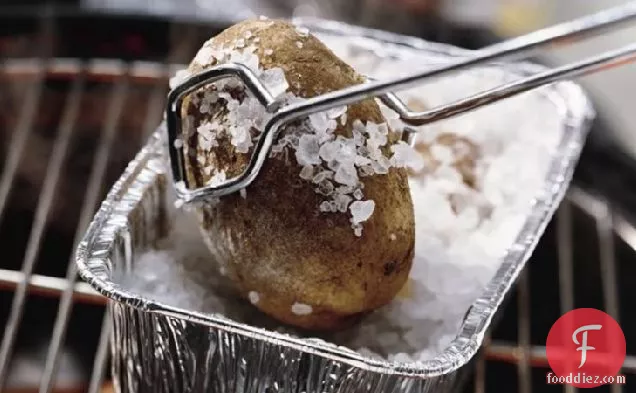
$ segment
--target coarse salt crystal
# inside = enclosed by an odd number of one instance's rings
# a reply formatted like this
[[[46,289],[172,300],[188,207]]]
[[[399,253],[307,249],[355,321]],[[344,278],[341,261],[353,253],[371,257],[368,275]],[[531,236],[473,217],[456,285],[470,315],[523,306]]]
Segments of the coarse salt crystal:
[[[359,131],[361,133],[366,132],[366,128],[364,124],[361,120],[357,119],[353,122],[352,126],[353,130]]]
[[[406,143],[401,141],[391,146],[391,150],[393,154],[390,160],[392,165],[396,167],[401,168],[407,167],[412,169],[416,171],[420,171],[424,168],[425,164],[423,157],[413,147]]]
[[[329,128],[329,124],[328,120],[329,120],[324,112],[320,112],[309,115],[309,120],[310,124],[314,130],[315,133],[321,135],[319,134],[327,133]]]
[[[337,156],[339,148],[337,142],[326,142],[320,146],[319,153],[320,158],[327,162],[334,160]]]
[[[257,304],[259,302],[260,298],[259,294],[258,293],[254,291],[250,291],[248,294],[249,301],[253,304]]]
[[[266,49],[265,48],[264,53],[266,56],[270,56],[272,55],[274,51],[271,49]]]
[[[260,73],[259,66],[259,58],[253,52],[253,48],[249,48],[243,51],[232,51],[228,60],[230,62],[242,64],[249,68],[252,71],[258,74]]]
[[[380,132],[380,125],[371,122],[367,122],[366,131],[369,137],[367,141],[367,147],[372,151],[376,151],[387,143],[387,135]]]
[[[260,15],[259,18],[259,20],[264,21],[269,19],[268,17],[264,15]]]
[[[366,166],[362,166],[359,168],[360,172],[360,176],[365,177],[374,175],[375,173],[374,169],[369,165],[364,165]]]
[[[207,122],[200,124],[197,128],[197,133],[202,137],[208,140],[216,139],[216,135],[215,132],[216,128],[214,123],[208,122]]]
[[[431,153],[433,157],[443,165],[447,165],[452,163],[454,159],[454,155],[452,149],[447,146],[442,145],[438,144],[433,144],[430,148]]]
[[[389,237],[391,241],[395,241],[397,238],[397,236],[393,233],[391,233]]]
[[[357,147],[363,147],[365,140],[364,135],[357,129],[353,129],[352,133],[353,133],[354,142]],[[365,149],[368,155],[368,150]]]
[[[355,165],[359,167],[362,166],[364,166],[371,165],[372,161],[369,159],[361,155],[357,155],[355,159]]]
[[[306,180],[311,180],[313,177],[314,169],[312,165],[304,165],[299,175],[301,179]]]
[[[205,46],[199,50],[197,54],[193,60],[196,63],[202,66],[204,66],[208,65],[214,61],[215,59],[214,55],[215,53],[213,49],[209,47]]]
[[[304,36],[310,35],[309,34],[309,29],[308,29],[304,27],[296,27],[296,31],[297,31],[299,35]]]
[[[353,192],[354,192],[355,188],[350,186],[340,186],[338,187],[337,187],[336,191],[341,194],[349,194]]]
[[[324,170],[324,171],[319,172],[312,178],[312,182],[317,184],[329,178],[333,175],[333,172],[328,170]]]
[[[272,155],[274,155],[283,152],[284,150],[285,145],[280,143],[273,145],[271,149]]]
[[[360,200],[364,197],[363,193],[361,189],[356,189],[353,193],[353,195],[356,200]]]
[[[295,154],[297,160],[300,165],[317,165],[321,163],[319,155],[319,151],[320,147],[318,142],[318,138],[314,135],[305,134],[300,137],[298,143],[298,148]]]
[[[297,40],[296,45],[299,49],[302,49],[303,47],[303,43],[299,41],[298,42]]]
[[[378,125],[378,132],[382,135],[388,135],[389,131],[389,127],[388,126],[386,123],[382,123]]]
[[[295,314],[300,316],[309,315],[313,312],[312,306],[306,304],[298,303],[294,303],[291,307],[291,312]]]
[[[387,174],[389,171],[390,164],[389,160],[384,157],[384,160],[380,159],[375,161],[371,161],[371,166],[376,174]]]
[[[355,201],[351,204],[349,208],[351,212],[352,216],[352,223],[357,224],[364,222],[370,218],[375,208],[375,202],[372,200],[365,201]]]
[[[217,186],[225,182],[226,180],[226,175],[225,171],[220,171],[214,175],[208,182],[207,185],[212,186]]]
[[[239,194],[240,192],[240,196],[244,199],[248,198],[247,197],[247,192],[245,188],[241,189],[240,188]]]
[[[183,147],[183,141],[180,139],[178,138],[174,140],[173,145],[176,149],[179,149]]]
[[[279,67],[266,70],[261,73],[260,78],[262,82],[274,98],[278,98],[284,94],[289,87],[289,85],[286,79],[284,71]]]
[[[339,194],[335,196],[334,201],[337,205],[338,211],[342,212],[342,213],[346,212],[350,202],[354,199],[347,195],[341,194]]]
[[[336,172],[334,179],[338,183],[347,185],[354,186],[358,184],[358,176],[354,166],[352,165],[341,165]]]
[[[347,121],[347,113],[343,113],[341,117],[340,118],[340,122],[342,126],[346,125]]]
[[[317,191],[318,193],[323,195],[328,196],[332,195],[334,191],[334,187],[332,182],[328,180],[322,180],[318,185]]]
[[[326,111],[327,117],[330,119],[337,119],[337,118],[346,114],[348,107],[346,106],[340,106],[342,107],[337,107],[330,109]]]
[[[174,77],[170,78],[169,85],[170,89],[174,89],[175,88],[186,80],[187,80],[190,75],[188,70],[187,69],[183,69],[176,72]]]

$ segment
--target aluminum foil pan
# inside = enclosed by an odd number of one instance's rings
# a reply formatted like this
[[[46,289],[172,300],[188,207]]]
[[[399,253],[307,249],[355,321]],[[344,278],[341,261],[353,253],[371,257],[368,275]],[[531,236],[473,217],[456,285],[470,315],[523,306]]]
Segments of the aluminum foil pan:
[[[453,390],[466,374],[470,362],[478,352],[492,320],[532,251],[565,193],[594,115],[591,105],[580,87],[570,82],[563,82],[544,89],[541,94],[553,107],[563,129],[557,154],[552,159],[544,187],[533,201],[533,207],[513,245],[508,250],[496,274],[466,313],[458,335],[439,355],[427,361],[410,364],[371,359],[351,350],[316,339],[302,339],[233,321],[221,315],[204,314],[165,305],[121,288],[113,280],[113,272],[130,270],[142,252],[151,248],[169,229],[167,205],[171,186],[164,155],[164,131],[161,126],[115,184],[100,208],[78,248],[76,258],[81,276],[95,289],[110,299],[109,310],[112,320],[112,368],[118,391],[126,392],[444,392]],[[449,59],[471,55],[467,51],[392,34],[353,27],[334,22],[304,20],[299,22],[320,36],[337,36],[350,41],[354,47],[371,49],[378,56],[398,56],[402,53],[415,53],[422,58]],[[515,77],[541,70],[539,66],[527,64],[498,65]]]

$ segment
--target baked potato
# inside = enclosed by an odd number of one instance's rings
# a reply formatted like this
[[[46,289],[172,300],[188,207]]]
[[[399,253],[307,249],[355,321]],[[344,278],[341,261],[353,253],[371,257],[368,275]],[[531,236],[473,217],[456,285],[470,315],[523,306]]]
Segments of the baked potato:
[[[201,232],[214,257],[241,294],[263,312],[284,323],[309,330],[335,330],[349,326],[362,316],[390,302],[402,288],[409,274],[414,252],[414,215],[405,166],[395,159],[394,147],[399,144],[399,136],[389,129],[376,102],[369,99],[350,106],[310,116],[283,127],[276,144],[255,181],[245,190],[196,206]],[[270,90],[289,103],[365,82],[363,78],[312,35],[288,22],[260,19],[244,21],[229,28],[205,43],[187,70],[190,75],[223,62],[242,61],[269,83]],[[184,121],[182,146],[189,183],[199,187],[236,176],[243,171],[253,150],[253,146],[269,116],[238,82],[225,80],[205,86],[187,96],[181,109]]]

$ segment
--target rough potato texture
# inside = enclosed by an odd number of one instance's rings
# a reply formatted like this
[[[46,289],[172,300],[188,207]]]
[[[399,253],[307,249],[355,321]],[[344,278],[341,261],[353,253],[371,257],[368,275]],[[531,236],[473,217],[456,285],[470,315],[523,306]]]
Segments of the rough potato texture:
[[[363,223],[362,237],[356,237],[351,227],[349,213],[321,213],[318,206],[325,198],[315,192],[315,185],[299,177],[300,168],[292,151],[268,159],[258,177],[247,189],[246,199],[237,194],[224,197],[217,205],[199,208],[203,236],[214,255],[224,264],[228,276],[246,299],[251,290],[259,294],[256,307],[282,322],[311,330],[332,330],[345,327],[353,323],[361,316],[390,302],[404,285],[411,267],[414,250],[414,213],[405,170],[392,168],[388,174],[360,178],[364,185],[364,198],[375,201],[375,211],[369,220]],[[269,20],[250,20],[231,27],[209,41],[214,48],[231,47],[236,40],[251,32],[252,38],[246,41],[249,46],[256,36],[260,41],[256,44],[261,68],[281,67],[284,71],[292,93],[300,97],[310,97],[363,82],[362,78],[314,37],[299,34],[294,26],[285,22]],[[228,171],[228,178],[242,171],[251,151],[247,154],[237,153],[228,140],[222,140],[206,160]],[[348,107],[346,124],[337,126],[336,134],[351,137],[353,120],[385,122],[377,105],[372,99]],[[209,180],[196,156],[202,152],[196,145],[197,137],[187,141],[190,158],[186,164],[189,176],[199,187]],[[299,316],[291,310],[296,303],[312,306],[312,313]],[[192,103],[186,101],[184,112],[195,116],[195,126],[202,117]],[[192,63],[190,71],[200,71],[201,67]],[[267,48],[273,51],[271,55],[264,55]]]

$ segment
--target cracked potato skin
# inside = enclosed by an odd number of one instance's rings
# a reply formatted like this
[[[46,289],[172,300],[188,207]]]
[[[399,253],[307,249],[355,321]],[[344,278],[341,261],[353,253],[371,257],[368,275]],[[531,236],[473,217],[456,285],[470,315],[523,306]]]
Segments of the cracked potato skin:
[[[222,198],[217,205],[197,208],[202,233],[213,255],[221,261],[228,276],[245,299],[252,290],[259,294],[259,300],[255,306],[265,313],[284,323],[311,330],[335,330],[349,326],[361,316],[390,302],[402,288],[408,277],[414,253],[414,215],[406,170],[391,168],[389,174],[363,177],[365,199],[375,200],[375,212],[364,225],[362,237],[355,236],[347,213],[321,213],[318,206],[325,198],[315,192],[315,185],[299,177],[300,168],[293,153],[289,154],[268,158],[257,179],[246,189],[246,199],[237,193]],[[283,68],[291,92],[298,96],[307,98],[363,82],[353,69],[339,59],[323,44],[312,36],[300,36],[293,25],[286,22],[270,20],[249,20],[231,27],[209,41],[216,48],[227,47],[248,31],[260,39],[256,52],[262,69]],[[353,120],[385,122],[377,105],[372,99],[348,107],[346,125],[338,125],[335,134],[351,137]],[[241,172],[252,151],[247,154],[235,153],[228,140],[220,140],[218,149],[224,152],[216,163],[225,168],[229,178]],[[200,187],[209,179],[196,159],[185,162],[189,179]],[[290,308],[296,303],[310,305],[313,311],[307,315],[295,315]],[[186,100],[183,111],[196,114],[192,104]],[[190,138],[189,151],[197,151],[196,138]],[[189,69],[193,72],[201,71],[201,67],[193,63]],[[263,54],[266,49],[274,50],[270,57]],[[297,48],[297,42],[302,42],[302,49]]]

